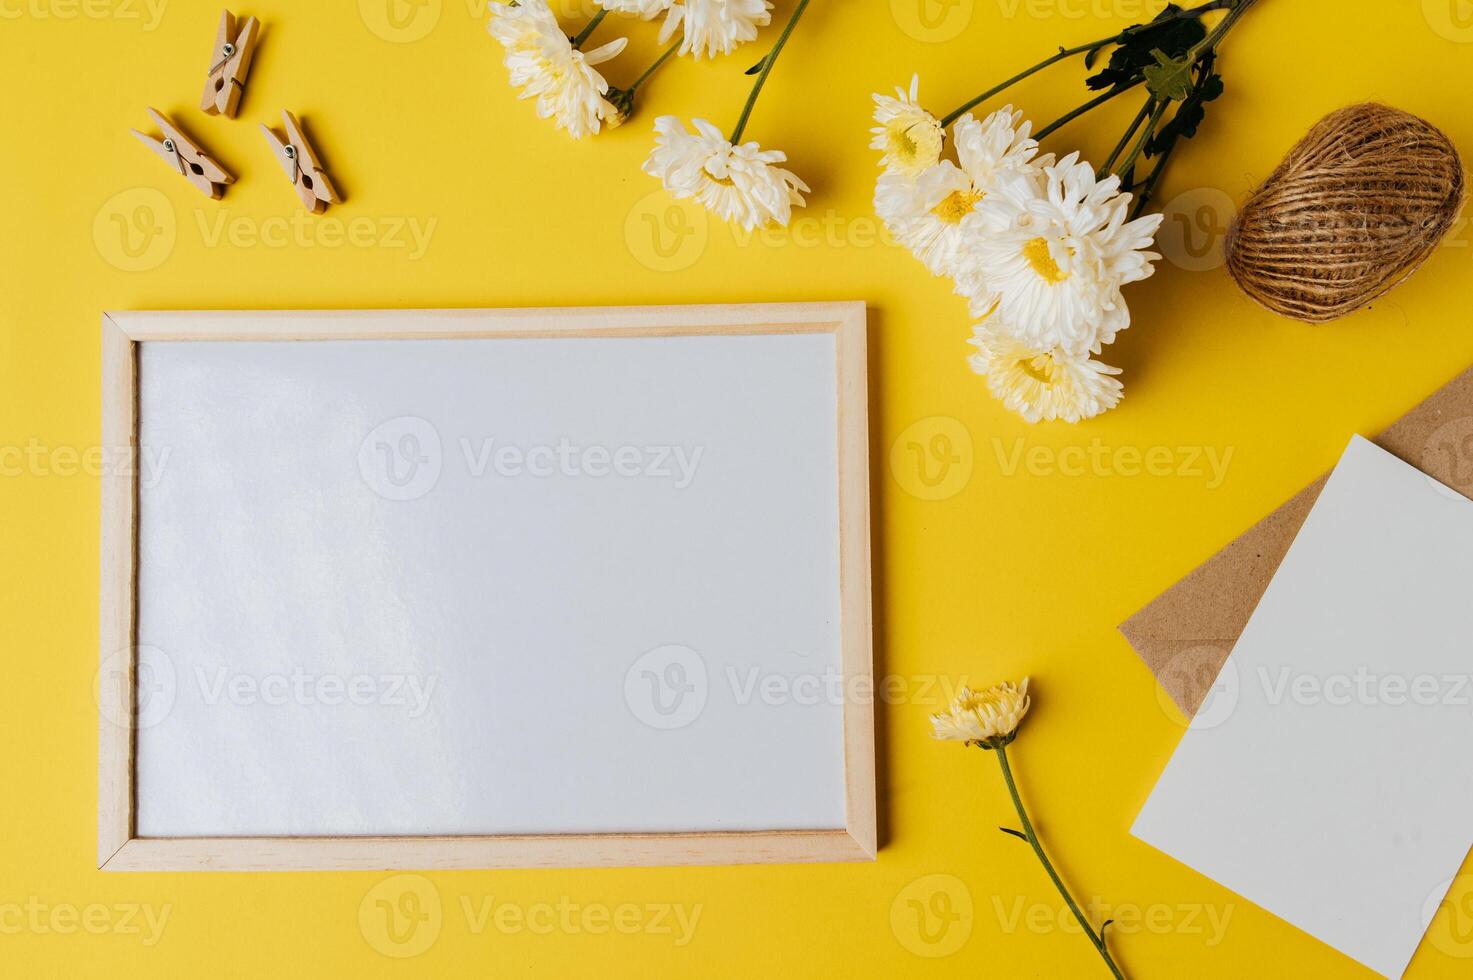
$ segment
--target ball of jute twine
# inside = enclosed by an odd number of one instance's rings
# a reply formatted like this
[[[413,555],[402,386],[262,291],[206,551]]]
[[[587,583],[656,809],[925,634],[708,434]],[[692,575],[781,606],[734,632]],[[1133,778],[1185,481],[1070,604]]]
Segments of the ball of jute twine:
[[[1456,220],[1466,195],[1463,169],[1456,149],[1442,132],[1413,114],[1368,102],[1340,109],[1318,122],[1241,208],[1228,230],[1225,248],[1229,273],[1250,297],[1273,312],[1305,322],[1327,322],[1363,307],[1408,277],[1426,260]]]

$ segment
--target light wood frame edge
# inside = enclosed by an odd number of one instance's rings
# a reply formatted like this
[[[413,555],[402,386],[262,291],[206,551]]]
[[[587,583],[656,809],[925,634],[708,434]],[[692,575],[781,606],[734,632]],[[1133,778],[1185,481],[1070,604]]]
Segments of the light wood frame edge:
[[[133,719],[136,608],[137,466],[104,477],[101,488],[98,867],[110,871],[240,870],[414,870],[812,862],[875,860],[878,846],[873,701],[847,696],[842,706],[846,801],[844,829],[803,831],[430,837],[139,838],[134,833],[134,729],[109,719]],[[137,452],[137,346],[140,342],[179,340],[289,340],[576,336],[649,336],[826,332],[835,333],[839,444],[841,655],[845,678],[873,675],[870,549],[866,308],[858,302],[700,306],[476,310],[113,312],[102,316],[102,431],[104,444]],[[122,669],[118,683],[108,683],[107,674]],[[844,684],[846,692],[874,686]]]

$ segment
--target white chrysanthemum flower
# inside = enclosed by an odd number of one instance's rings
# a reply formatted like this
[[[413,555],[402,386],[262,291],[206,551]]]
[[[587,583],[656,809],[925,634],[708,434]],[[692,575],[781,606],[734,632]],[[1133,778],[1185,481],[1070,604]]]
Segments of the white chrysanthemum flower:
[[[696,58],[728,54],[740,44],[756,39],[759,28],[770,24],[772,0],[673,0],[668,7],[668,13],[659,36],[661,44],[667,41],[680,29],[684,29],[679,54],[691,54]]]
[[[594,0],[596,5],[611,12],[637,16],[646,20],[652,19],[662,13],[666,12],[671,6],[673,0]]]
[[[628,38],[621,38],[589,52],[575,50],[545,0],[523,0],[515,5],[494,2],[489,5],[491,16],[487,29],[506,48],[505,64],[509,71],[511,83],[522,99],[534,99],[539,117],[552,119],[575,138],[598,133],[604,121],[619,122],[618,109],[605,98],[609,85],[594,67],[617,56],[626,46]]]
[[[888,171],[915,176],[938,162],[944,138],[944,131],[938,119],[918,104],[918,75],[913,75],[908,93],[904,88],[897,87],[895,97],[874,94],[874,120],[878,125],[871,129],[873,136],[871,147],[882,152],[881,166]]]
[[[1029,346],[993,322],[976,325],[971,342],[979,351],[968,359],[973,370],[987,378],[990,391],[1009,409],[1030,422],[1061,420],[1072,423],[1091,418],[1115,407],[1122,397],[1123,386],[1114,376],[1120,373],[1119,369],[1094,361],[1086,354],[1071,354],[1057,347],[1043,350]]]
[[[810,188],[792,172],[774,165],[787,161],[783,151],[762,150],[755,141],[733,146],[717,128],[704,119],[692,119],[696,134],[689,133],[678,118],[668,115],[656,119],[657,144],[642,168],[644,172],[661,180],[665,188],[678,198],[695,198],[701,205],[724,220],[738,222],[751,231],[772,222],[786,226],[790,219],[792,207],[806,203],[801,193]]]
[[[1060,348],[1072,354],[1096,352],[1129,325],[1129,312],[1120,290],[1122,285],[1148,277],[1159,254],[1147,251],[1163,216],[1159,214],[1126,221],[1131,194],[1119,192],[1119,177],[1096,180],[1093,168],[1074,153],[1043,169],[1047,181],[1041,193],[1003,191],[995,202],[1003,230],[975,236],[968,244],[970,254],[989,289],[974,298],[973,315],[986,315],[995,300],[1001,320],[1016,327],[1016,337],[1036,349]]]
[[[971,278],[971,268],[959,260],[968,235],[985,235],[1001,229],[1002,212],[994,212],[991,202],[1005,186],[1021,182],[1030,186],[1014,191],[1014,198],[1031,194],[1033,160],[1038,144],[1029,137],[1030,123],[1020,122],[1022,115],[1007,105],[979,123],[969,114],[956,122],[953,134],[959,165],[944,159],[913,178],[898,172],[887,172],[878,179],[875,200],[875,210],[898,241],[912,251],[933,274],[951,276],[963,281]]]
[[[1010,743],[1015,737],[1023,719],[1032,704],[1028,693],[1029,679],[1025,678],[1019,685],[1003,682],[979,692],[966,687],[961,688],[953,702],[946,711],[931,715],[933,739],[958,741],[991,749]]]

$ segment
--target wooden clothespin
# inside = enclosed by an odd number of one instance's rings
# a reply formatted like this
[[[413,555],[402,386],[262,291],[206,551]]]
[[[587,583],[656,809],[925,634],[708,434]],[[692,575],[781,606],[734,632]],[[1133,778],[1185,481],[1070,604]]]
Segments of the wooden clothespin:
[[[295,116],[290,111],[283,111],[285,142],[265,124],[261,126],[277,157],[294,186],[304,206],[314,214],[323,213],[329,204],[340,203],[341,199],[332,184],[313,148],[306,138]]]
[[[156,138],[135,129],[134,134],[203,193],[214,200],[223,196],[223,185],[233,183],[235,178],[227,172],[204,150],[176,127],[168,117],[150,107],[147,111],[164,136]]]
[[[209,114],[222,114],[228,118],[235,118],[253,55],[259,37],[260,23],[255,17],[248,17],[238,25],[235,17],[228,9],[222,13],[206,83],[201,101],[201,110]]]

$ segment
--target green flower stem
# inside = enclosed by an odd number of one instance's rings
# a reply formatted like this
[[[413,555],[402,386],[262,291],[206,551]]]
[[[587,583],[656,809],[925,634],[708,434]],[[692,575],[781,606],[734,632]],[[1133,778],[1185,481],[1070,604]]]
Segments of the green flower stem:
[[[729,141],[734,145],[739,144],[758,97],[772,69],[801,17],[811,0],[800,0],[799,3],[773,48],[761,62],[762,68]]]
[[[1206,51],[1213,50],[1241,16],[1254,4],[1257,0],[1232,0],[1227,14],[1214,30],[1189,50],[1185,60],[1195,63]]]
[[[1047,856],[1037,836],[1020,796],[1013,776],[1004,745],[998,745],[995,750],[1007,787],[1022,825],[1024,835],[1042,864],[1049,877],[1116,980],[1125,980],[1124,975],[1114,962],[1101,935],[1096,933],[1074,900]]]
[[[1061,127],[1079,116],[1142,84],[1145,79],[1139,79],[1124,86],[1113,88],[1081,105],[1033,134],[1032,138],[1036,141],[1041,141]]]
[[[576,50],[581,49],[582,44],[587,40],[597,27],[608,14],[608,10],[604,8],[598,11],[580,33],[571,39],[572,47]]]
[[[1106,160],[1097,173],[1097,178],[1101,179],[1110,173],[1113,166],[1138,128],[1154,108],[1155,101],[1154,96],[1149,96]]]
[[[1127,156],[1113,172],[1121,176],[1123,184],[1125,175],[1131,171],[1160,122],[1167,108],[1170,104],[1170,100],[1159,100],[1155,106],[1146,124],[1142,130],[1135,144]],[[1130,186],[1134,186],[1133,180]]]
[[[631,94],[654,74],[678,49],[683,42],[678,39],[668,48],[659,57],[628,89]]]
[[[1215,0],[1209,6],[1213,9],[1226,9],[1227,13],[1214,29],[1188,51],[1183,59],[1196,67],[1205,59],[1214,54],[1218,45],[1237,21],[1258,0]],[[1170,104],[1170,100],[1163,100],[1153,106],[1149,100],[1146,108],[1153,108],[1144,130],[1129,156],[1114,172],[1122,176],[1133,168],[1141,153],[1162,120],[1165,110]],[[1160,178],[1171,151],[1168,147],[1144,182],[1145,187],[1134,207],[1132,217],[1139,216]],[[1121,147],[1128,141],[1140,122],[1138,116],[1121,140]],[[1101,170],[1102,174],[1109,171],[1120,148],[1120,146]],[[1138,186],[1133,180],[1131,187]]]
[[[941,119],[940,124],[943,129],[949,126],[959,117],[979,104],[1000,93],[1013,85],[1058,62],[1073,56],[1092,51],[1116,40],[1118,34],[1072,48],[1061,49],[1055,54],[985,91],[957,108]]]

